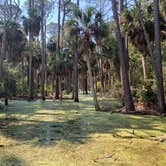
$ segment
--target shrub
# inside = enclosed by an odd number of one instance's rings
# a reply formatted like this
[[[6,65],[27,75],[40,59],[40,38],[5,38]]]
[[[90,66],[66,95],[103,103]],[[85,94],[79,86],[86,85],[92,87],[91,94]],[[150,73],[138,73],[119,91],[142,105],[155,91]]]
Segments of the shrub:
[[[144,85],[142,89],[137,89],[136,94],[136,96],[140,102],[148,103],[152,103],[156,104],[157,100],[156,94],[152,88],[153,84],[154,83],[150,81],[146,81],[148,82],[144,83]]]

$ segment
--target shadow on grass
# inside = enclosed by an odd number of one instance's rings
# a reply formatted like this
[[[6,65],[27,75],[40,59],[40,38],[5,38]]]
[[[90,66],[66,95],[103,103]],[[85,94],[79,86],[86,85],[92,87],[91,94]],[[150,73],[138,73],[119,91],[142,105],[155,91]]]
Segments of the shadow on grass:
[[[110,133],[114,136],[118,135],[119,131],[123,130],[128,132],[133,130],[141,130],[145,133],[149,131],[165,133],[166,131],[162,125],[166,124],[166,118],[160,119],[159,117],[147,116],[141,116],[127,115],[106,113],[102,112],[98,112],[86,110],[87,106],[89,109],[92,105],[86,105],[87,102],[78,104],[74,104],[70,101],[58,102],[57,103],[49,101],[41,102],[37,102],[31,103],[31,105],[21,103],[18,108],[17,103],[12,106],[9,110],[8,114],[8,118],[0,118],[0,129],[2,134],[18,141],[30,141],[35,145],[46,146],[44,145],[54,144],[59,141],[63,141],[64,140],[69,142],[82,144],[91,138],[91,134],[100,133]],[[34,116],[40,116],[36,118],[23,118],[17,117],[13,118],[13,115],[22,113],[20,107],[22,107],[24,114],[29,113]],[[55,117],[55,120],[48,120],[47,117]],[[128,137],[127,135],[126,139],[132,138],[137,136]],[[62,115],[60,111],[64,111]],[[51,110],[51,114],[49,111],[46,110]],[[36,111],[40,109],[40,112]]]
[[[25,166],[26,165],[24,161],[21,159],[15,156],[10,155],[6,155],[4,156],[0,156],[0,166]]]

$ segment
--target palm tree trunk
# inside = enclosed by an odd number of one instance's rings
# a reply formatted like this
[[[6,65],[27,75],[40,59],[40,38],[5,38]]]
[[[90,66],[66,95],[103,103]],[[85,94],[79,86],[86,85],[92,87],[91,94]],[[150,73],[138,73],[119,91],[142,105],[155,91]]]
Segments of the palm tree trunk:
[[[129,71],[129,59],[128,46],[128,41],[129,43],[128,39],[128,35],[126,32],[124,39],[124,45],[125,55],[124,53],[125,57],[125,61],[127,70],[128,73]]]
[[[76,47],[74,57],[74,102],[79,102],[78,87],[78,37],[76,37]],[[77,7],[79,7],[79,0],[77,0]]]
[[[31,50],[29,57],[29,98],[28,96],[29,100],[33,100],[33,79],[32,81],[33,77],[33,75],[32,77],[33,73],[32,58],[32,52]],[[32,46],[33,38],[33,36],[31,32],[29,34],[29,42],[30,48]],[[32,9],[34,6],[34,1],[33,0],[29,0],[29,9]]]
[[[67,80],[66,84],[67,88],[66,86],[67,92],[68,95],[71,91],[71,71],[68,71],[67,79],[66,82]]]
[[[59,78],[59,87],[60,97],[60,101],[62,101],[62,77],[60,73]]]
[[[78,89],[78,46],[76,46],[76,49],[74,57],[74,102],[79,102]]]
[[[56,86],[55,99],[59,99],[59,77],[60,76],[56,75]]]
[[[44,0],[42,0],[41,11],[41,31],[42,45],[42,70],[41,75],[42,79],[41,84],[41,88],[42,100],[45,100],[45,41],[44,26]]]
[[[125,53],[123,45],[123,41],[120,28],[119,19],[117,9],[117,5],[115,0],[112,0],[112,6],[114,18],[116,25],[116,34],[118,42],[119,54],[119,58],[122,71],[122,78],[124,94],[124,100],[126,108],[126,109],[128,112],[131,111],[135,111],[135,109],[133,101],[130,87],[129,82],[129,78],[125,59]]]
[[[72,72],[72,99],[74,99],[74,72]]]
[[[0,61],[0,78],[2,75],[3,63],[3,59],[2,48],[1,48]]]
[[[54,83],[55,77],[55,73],[53,71],[52,76],[52,97],[54,94]]]
[[[159,14],[159,2],[158,0],[154,0],[154,22],[155,38],[155,54],[154,58],[155,66],[155,71],[157,86],[157,94],[159,110],[161,113],[166,112],[165,107],[165,98],[164,93],[163,78],[162,61],[161,51],[160,36],[160,31]]]
[[[104,84],[103,73],[102,69],[103,71],[102,61],[100,57],[99,62],[99,73],[101,85],[101,98],[104,94]]]
[[[90,81],[91,91],[92,93],[94,106],[96,111],[100,111],[100,107],[98,102],[97,97],[94,86],[94,81],[92,73],[91,65],[90,62],[89,55],[86,55],[86,60],[89,76]]]
[[[88,94],[88,86],[87,73],[85,75],[85,94]]]
[[[32,64],[32,51],[29,56],[29,100],[33,100],[33,84],[32,81],[33,83],[32,78],[33,71]],[[30,41],[28,42],[32,43],[32,39],[30,36]]]
[[[62,22],[62,36],[61,45],[63,49],[63,47],[64,43],[63,45],[64,39],[63,41],[64,35],[64,28],[65,24],[66,12],[66,7],[64,3],[63,7],[63,11]]]
[[[22,80],[22,86],[24,86],[24,77],[25,79],[24,74],[24,58],[22,58],[21,61],[21,68]]]

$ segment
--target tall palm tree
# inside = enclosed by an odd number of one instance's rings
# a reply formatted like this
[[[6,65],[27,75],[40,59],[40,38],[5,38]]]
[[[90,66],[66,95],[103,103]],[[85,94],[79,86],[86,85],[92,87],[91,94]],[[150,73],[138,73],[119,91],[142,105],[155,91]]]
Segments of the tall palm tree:
[[[54,90],[54,86],[55,76],[55,72],[54,68],[55,70],[56,60],[56,48],[57,50],[56,46],[57,44],[56,43],[56,39],[52,38],[51,38],[49,42],[47,44],[47,48],[50,54],[50,56],[48,56],[48,71],[49,69],[52,73],[52,95],[53,95],[55,91]]]
[[[98,39],[102,38],[101,28],[102,26],[101,17],[98,17],[102,15],[101,14],[97,12],[95,12],[94,8],[88,8],[87,11],[83,12],[82,15],[81,14],[79,18],[81,34],[82,38],[82,45],[84,49],[85,47],[85,57],[87,65],[88,72],[90,81],[91,90],[93,98],[93,100],[95,108],[96,111],[100,111],[100,107],[97,99],[97,95],[94,86],[94,80],[92,72],[91,62],[91,58],[93,55],[93,48],[94,46],[93,39],[95,39],[95,43],[98,44],[100,40]]]
[[[162,62],[161,50],[160,37],[160,31],[159,14],[159,2],[158,0],[154,0],[154,22],[155,38],[155,54],[154,58],[155,66],[155,71],[157,86],[157,94],[159,110],[161,113],[166,111],[165,108],[165,99],[164,92],[163,79]]]
[[[115,22],[116,28],[116,34],[118,43],[119,53],[119,58],[122,71],[122,78],[124,94],[124,100],[127,112],[128,111],[135,111],[135,109],[133,101],[130,87],[128,74],[127,69],[127,67],[125,63],[125,53],[123,45],[123,41],[120,27],[118,13],[117,9],[117,5],[116,0],[112,0],[111,3],[112,1],[112,8]]]
[[[34,41],[34,37],[37,37],[39,35],[40,29],[41,17],[40,17],[35,9],[34,2],[34,0],[29,0],[29,10],[28,12],[29,16],[28,18],[24,17],[23,18],[23,22],[24,30],[27,36],[28,34],[29,38],[29,44],[30,48],[32,47]],[[33,98],[33,88],[34,90],[33,85],[34,80],[33,77],[33,71],[32,58],[33,58],[32,54],[32,50],[30,49],[29,57],[29,100],[32,100]]]
[[[92,68],[91,63],[92,57],[94,54],[94,49],[96,45],[100,46],[102,38],[104,37],[104,31],[106,27],[102,25],[104,25],[104,21],[103,21],[101,13],[97,12],[96,12],[94,8],[90,7],[84,12],[80,11],[77,7],[73,15],[74,19],[72,19],[68,22],[69,28],[70,33],[69,33],[73,42],[72,43],[72,48],[76,49],[76,43],[77,36],[79,36],[80,50],[81,53],[85,55],[84,59],[86,60],[86,63],[90,81],[91,90],[93,98],[94,105],[96,110],[99,111],[100,109],[100,107],[97,98],[96,92],[94,86],[94,80],[92,72]]]

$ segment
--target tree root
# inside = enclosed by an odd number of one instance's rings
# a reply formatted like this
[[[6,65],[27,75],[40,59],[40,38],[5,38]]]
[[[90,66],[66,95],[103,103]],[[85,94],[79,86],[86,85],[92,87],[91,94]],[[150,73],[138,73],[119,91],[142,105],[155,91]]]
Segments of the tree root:
[[[112,158],[114,154],[110,154],[110,155],[100,158],[97,158],[92,161],[97,162],[100,160],[111,158]]]
[[[158,137],[149,137],[150,141],[151,140],[162,142],[165,142],[166,140],[166,133],[165,135]]]

